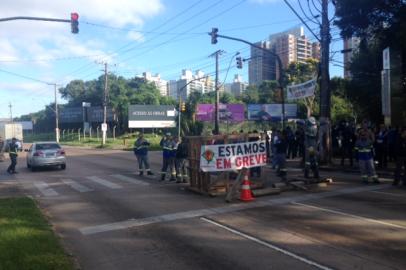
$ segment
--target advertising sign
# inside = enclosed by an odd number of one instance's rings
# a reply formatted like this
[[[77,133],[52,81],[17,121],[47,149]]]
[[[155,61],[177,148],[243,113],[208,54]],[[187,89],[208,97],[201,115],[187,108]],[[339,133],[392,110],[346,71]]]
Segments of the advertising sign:
[[[248,110],[248,120],[253,121],[274,121],[282,119],[282,104],[248,104],[247,108]],[[290,118],[297,118],[297,104],[285,104],[285,119]]]
[[[381,72],[381,94],[382,110],[382,114],[385,116],[390,116],[391,114],[391,96],[390,77],[390,70],[384,70],[382,71]]]
[[[390,69],[390,48],[388,47],[383,50],[383,69],[386,70]]]
[[[253,142],[248,142],[233,144],[209,145],[202,145],[201,150],[200,169],[205,172],[229,171],[260,166],[265,166],[267,162],[266,145],[265,141],[257,141]]]
[[[79,123],[83,122],[83,111],[82,107],[64,107],[66,108],[62,108],[59,112],[59,119],[60,123]]]
[[[169,128],[176,127],[176,123],[175,121],[176,115],[176,111],[174,106],[168,105],[129,105],[129,128]]]
[[[290,100],[302,99],[307,97],[314,96],[317,83],[315,79],[313,79],[304,83],[293,85],[287,86],[287,99]]]
[[[244,104],[219,104],[219,117],[220,121],[229,122],[243,122],[245,118],[244,115]],[[197,121],[211,122],[214,121],[215,113],[215,104],[197,104],[196,117]]]
[[[91,108],[87,108],[88,117],[88,121],[94,123],[100,123],[104,122],[104,108],[102,107],[89,107]],[[115,121],[114,120],[114,113],[112,109],[112,108],[107,107],[106,117],[106,121],[109,122]]]

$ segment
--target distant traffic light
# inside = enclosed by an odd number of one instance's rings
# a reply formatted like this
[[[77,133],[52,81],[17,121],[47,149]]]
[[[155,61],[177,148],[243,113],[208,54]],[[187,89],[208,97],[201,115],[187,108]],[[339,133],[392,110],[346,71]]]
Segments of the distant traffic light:
[[[211,37],[211,44],[216,44],[217,42],[217,38],[218,28],[212,28],[212,32],[210,33]]]
[[[237,67],[238,69],[242,69],[243,65],[242,67],[242,58],[240,57],[236,57],[236,61]]]
[[[186,110],[186,104],[187,103],[183,102],[181,104],[181,112],[185,112]]]
[[[78,21],[79,17],[78,13],[71,13],[71,31],[73,34],[77,34],[79,31],[79,27],[78,29],[79,23]]]

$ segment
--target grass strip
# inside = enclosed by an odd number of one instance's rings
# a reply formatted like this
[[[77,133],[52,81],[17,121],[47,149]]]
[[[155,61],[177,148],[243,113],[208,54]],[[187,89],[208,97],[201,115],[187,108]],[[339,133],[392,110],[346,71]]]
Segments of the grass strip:
[[[33,200],[29,198],[10,198],[0,199],[0,270],[57,270],[69,270],[74,269],[72,260],[67,256],[54,232],[43,216]]]

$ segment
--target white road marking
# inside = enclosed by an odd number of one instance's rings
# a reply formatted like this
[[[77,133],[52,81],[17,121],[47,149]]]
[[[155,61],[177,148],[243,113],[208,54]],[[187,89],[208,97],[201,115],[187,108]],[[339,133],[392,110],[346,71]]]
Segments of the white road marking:
[[[96,176],[90,176],[86,178],[94,182],[109,188],[114,189],[120,189],[123,187],[119,185],[114,183],[101,178]]]
[[[335,191],[322,193],[301,195],[292,197],[278,198],[267,200],[252,202],[248,204],[246,203],[235,204],[214,208],[200,209],[163,215],[144,218],[134,219],[105,224],[91,226],[80,228],[79,231],[84,235],[88,235],[111,231],[119,230],[151,224],[178,220],[199,217],[207,215],[211,215],[234,212],[249,209],[266,206],[283,205],[295,202],[312,200],[316,199],[332,197],[345,194],[349,194],[374,190],[384,189],[390,187],[387,185],[378,185],[374,186],[365,186],[354,188],[348,188]]]
[[[406,230],[406,227],[404,226],[399,225],[374,219],[356,215],[351,214],[336,210],[329,209],[321,207],[306,204],[294,202],[292,204],[315,209],[331,213],[337,214],[354,218],[370,222],[388,226],[400,229],[402,229]]]
[[[78,183],[79,182],[74,181],[70,179],[62,179],[61,181],[65,184],[69,186],[75,190],[82,193],[87,192],[94,191],[94,190],[83,185]]]
[[[138,185],[145,186],[149,186],[150,184],[143,181],[139,180],[126,176],[118,174],[113,174],[115,175],[110,175],[113,177],[123,181]]]
[[[59,194],[53,189],[49,187],[49,185],[42,181],[38,181],[40,182],[35,182],[34,185],[43,195],[48,197],[49,196],[58,196]]]
[[[375,191],[370,191],[372,192],[380,194],[390,195],[393,196],[406,197],[406,194],[400,194],[387,192]]]
[[[239,236],[252,241],[263,246],[270,248],[279,252],[285,255],[289,256],[302,262],[315,267],[319,269],[327,270],[331,270],[333,269],[313,261],[300,256],[291,252],[264,241],[257,238],[236,230],[232,228],[216,222],[210,219],[208,219],[203,217],[199,219],[207,222],[211,224],[219,227]]]

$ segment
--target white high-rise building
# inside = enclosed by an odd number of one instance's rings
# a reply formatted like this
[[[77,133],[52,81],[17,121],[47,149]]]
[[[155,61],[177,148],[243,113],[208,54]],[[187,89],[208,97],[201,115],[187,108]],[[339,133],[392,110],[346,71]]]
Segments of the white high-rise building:
[[[200,70],[196,71],[194,75],[191,70],[183,69],[179,80],[171,80],[169,83],[169,96],[174,97],[172,98],[178,99],[178,95],[180,91],[181,99],[186,100],[189,95],[193,92],[199,92],[203,94],[207,93],[214,90],[214,83],[211,79],[210,76],[206,76],[204,72]]]
[[[161,79],[160,74],[155,74],[155,76],[153,75],[149,72],[144,72],[143,75],[143,77],[146,81],[154,83],[157,88],[159,89],[161,96],[168,96],[168,82],[165,80]]]

